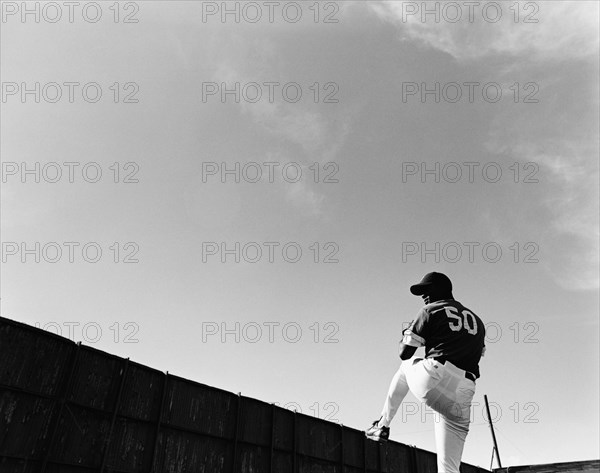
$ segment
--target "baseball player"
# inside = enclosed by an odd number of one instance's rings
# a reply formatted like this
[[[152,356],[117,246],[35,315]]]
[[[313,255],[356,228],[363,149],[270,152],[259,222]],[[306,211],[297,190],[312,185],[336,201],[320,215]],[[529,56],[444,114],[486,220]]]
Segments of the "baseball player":
[[[417,398],[439,414],[434,427],[436,440],[438,473],[459,473],[459,469],[465,440],[469,429],[471,403],[475,392],[476,380],[480,375],[478,363],[485,350],[485,329],[482,320],[474,313],[453,298],[451,281],[445,274],[433,272],[425,275],[421,282],[410,287],[411,293],[422,297],[425,304],[409,327],[404,330],[400,350],[401,366],[392,380],[381,416],[365,433],[368,438],[378,441],[386,441],[389,437],[389,426],[409,389]],[[418,347],[425,347],[425,358],[410,359]]]

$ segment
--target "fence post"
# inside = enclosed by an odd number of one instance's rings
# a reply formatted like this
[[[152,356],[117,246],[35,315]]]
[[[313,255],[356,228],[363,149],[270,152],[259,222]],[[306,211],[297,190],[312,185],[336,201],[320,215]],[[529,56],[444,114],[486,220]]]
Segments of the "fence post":
[[[112,436],[116,419],[120,405],[121,398],[124,385],[127,374],[129,363],[129,358],[126,358],[121,369],[121,377],[119,385],[119,388],[112,415],[110,428],[107,437],[104,442],[105,443],[100,471],[100,473],[104,473],[107,458],[110,447],[110,443]]]
[[[44,456],[40,470],[41,473],[45,473],[47,464],[51,453],[55,438],[67,398],[71,391],[73,382],[75,369],[78,364],[81,348],[81,342],[78,341],[73,353],[68,376],[65,379],[60,397],[60,404],[57,415],[52,426],[51,431],[52,432],[47,442],[47,449]]]
[[[153,473],[156,472],[156,465],[158,442],[163,412],[167,389],[169,374],[167,370],[164,377],[162,393],[161,397],[159,410],[157,418],[154,443],[152,457],[151,470]]]

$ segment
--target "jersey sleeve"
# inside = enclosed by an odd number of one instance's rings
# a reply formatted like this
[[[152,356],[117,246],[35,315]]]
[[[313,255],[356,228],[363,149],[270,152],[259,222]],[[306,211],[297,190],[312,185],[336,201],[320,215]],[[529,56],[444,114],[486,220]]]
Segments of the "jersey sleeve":
[[[418,348],[426,345],[426,342],[429,314],[422,308],[408,329],[405,329],[402,343],[406,345]]]

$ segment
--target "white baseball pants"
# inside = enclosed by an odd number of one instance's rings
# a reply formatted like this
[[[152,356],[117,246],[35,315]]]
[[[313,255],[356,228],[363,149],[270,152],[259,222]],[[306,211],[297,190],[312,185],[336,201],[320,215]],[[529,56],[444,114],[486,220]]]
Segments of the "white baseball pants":
[[[437,461],[438,473],[459,473],[459,469],[465,440],[469,430],[471,402],[475,391],[475,382],[465,377],[465,371],[448,362],[442,364],[433,359],[422,359],[418,358],[404,361],[392,380],[379,423],[380,427],[384,426],[389,427],[409,389],[419,400],[441,415],[436,416],[434,425],[437,453]]]

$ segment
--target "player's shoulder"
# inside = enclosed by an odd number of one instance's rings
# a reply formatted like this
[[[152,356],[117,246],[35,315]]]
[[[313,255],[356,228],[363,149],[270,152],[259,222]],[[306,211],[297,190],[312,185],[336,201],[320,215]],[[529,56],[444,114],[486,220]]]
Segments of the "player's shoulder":
[[[433,318],[436,318],[439,313],[444,313],[444,307],[446,307],[446,304],[444,304],[444,301],[436,301],[425,305],[421,308],[419,314],[419,318],[427,321]]]
[[[426,305],[421,310],[429,314],[433,314],[439,312],[443,310],[447,307],[451,307],[455,308],[458,312],[462,312],[463,310],[467,310],[473,313],[473,311],[465,306],[460,302],[454,299],[446,299],[442,300],[439,300]]]
[[[476,312],[474,312],[471,308],[466,306],[460,302],[455,300],[453,300],[453,305],[462,312],[462,311],[466,310],[468,311],[475,316],[479,318],[479,317]]]
[[[430,314],[438,311],[441,310],[450,305],[454,305],[456,301],[452,299],[444,299],[446,300],[441,300],[433,302],[430,303],[425,305],[422,310]]]

